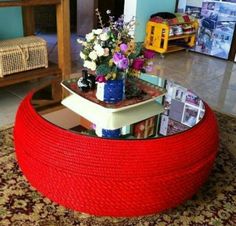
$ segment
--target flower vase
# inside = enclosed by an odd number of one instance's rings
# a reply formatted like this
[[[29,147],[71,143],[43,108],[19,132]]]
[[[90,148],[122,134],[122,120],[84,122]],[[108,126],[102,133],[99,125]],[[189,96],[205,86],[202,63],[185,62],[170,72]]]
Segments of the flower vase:
[[[125,97],[125,80],[124,78],[120,78],[122,79],[108,80],[104,82],[98,82],[97,84],[97,88],[96,95],[97,99],[98,99],[107,103],[115,104],[116,103],[123,100]]]
[[[95,131],[95,132],[97,135],[97,136],[105,138],[119,138],[121,135],[121,128],[116,129],[112,130],[102,128],[98,126],[96,126]]]

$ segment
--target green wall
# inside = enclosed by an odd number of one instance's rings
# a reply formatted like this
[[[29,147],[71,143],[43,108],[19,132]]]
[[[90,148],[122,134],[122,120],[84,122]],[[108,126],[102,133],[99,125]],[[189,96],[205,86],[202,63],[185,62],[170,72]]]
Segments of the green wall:
[[[136,20],[137,24],[135,32],[135,37],[136,41],[140,42],[144,41],[145,36],[146,24],[146,23],[149,19],[150,15],[155,13],[158,12],[174,12],[175,10],[176,0],[135,0],[137,1],[136,12]],[[126,0],[128,1],[130,0]]]
[[[4,7],[0,8],[0,40],[11,38],[13,38],[23,36],[23,25],[21,13],[21,8],[19,7]]]

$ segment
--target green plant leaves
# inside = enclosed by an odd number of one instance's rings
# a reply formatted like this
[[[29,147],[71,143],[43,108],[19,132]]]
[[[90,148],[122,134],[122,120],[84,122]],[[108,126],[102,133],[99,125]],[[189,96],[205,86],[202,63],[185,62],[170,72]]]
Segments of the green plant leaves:
[[[111,69],[108,64],[102,64],[98,65],[98,66],[96,70],[96,74],[99,75],[106,75],[111,72]]]

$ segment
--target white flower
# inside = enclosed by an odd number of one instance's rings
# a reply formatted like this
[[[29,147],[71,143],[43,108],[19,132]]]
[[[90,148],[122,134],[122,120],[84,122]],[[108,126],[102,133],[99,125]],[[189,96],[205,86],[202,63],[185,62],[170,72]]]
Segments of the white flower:
[[[77,42],[83,46],[87,47],[85,46],[87,46],[87,42],[82,40],[83,39],[77,39]]]
[[[84,41],[78,38],[77,41],[79,44],[83,44],[84,42]]]
[[[98,57],[105,55],[104,54],[104,49],[98,44],[97,43],[94,47],[94,51],[95,50]]]
[[[101,48],[102,48],[100,44],[96,43],[95,43],[94,47],[93,47],[95,51],[96,51]]]
[[[93,71],[95,71],[97,66],[95,62],[91,62],[90,65],[90,69]]]
[[[93,32],[94,34],[99,35],[101,34],[103,30],[101,29],[94,29]]]
[[[89,53],[89,58],[93,60],[94,62],[97,58],[97,54],[96,51],[93,51]]]
[[[90,64],[90,61],[86,60],[85,59],[83,66],[88,68]]]
[[[94,71],[95,71],[97,66],[95,62],[86,60],[85,59],[84,64],[83,66]]]
[[[100,36],[100,39],[103,41],[107,41],[109,39],[109,35],[105,32],[106,33],[102,33]]]
[[[85,60],[86,58],[86,56],[81,50],[80,55],[81,59]]]
[[[92,32],[87,34],[86,35],[86,40],[89,42],[93,40],[95,36],[94,35]]]
[[[109,48],[105,48],[104,51],[104,56],[109,56]]]
[[[103,56],[104,54],[104,49],[102,47],[100,50],[99,48],[96,52],[99,57]]]

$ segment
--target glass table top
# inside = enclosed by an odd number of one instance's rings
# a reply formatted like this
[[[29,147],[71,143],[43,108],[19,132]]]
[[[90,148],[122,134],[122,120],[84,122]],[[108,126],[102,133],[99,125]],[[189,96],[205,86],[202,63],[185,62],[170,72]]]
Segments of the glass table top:
[[[162,98],[162,103],[164,106],[165,110],[159,117],[157,134],[159,135],[166,136],[178,133],[189,129],[197,124],[203,118],[205,111],[204,103],[194,92],[187,88],[182,86],[174,81],[158,78],[159,82],[163,84],[167,91],[166,95]]]
[[[138,123],[137,123],[130,128],[132,136],[128,137],[130,138],[137,139],[168,136],[170,135],[177,134],[190,129],[194,126],[198,124],[204,116],[205,112],[205,108],[204,103],[198,95],[197,95],[191,90],[181,85],[174,81],[159,77],[159,76],[141,73],[140,78],[151,83],[159,86],[167,90],[166,94],[158,99],[156,101],[164,106],[164,111],[160,114],[156,116]]]
[[[149,139],[177,134],[190,129],[194,126],[199,123],[204,116],[205,111],[205,107],[203,102],[198,95],[186,87],[184,87],[174,81],[168,80],[155,75],[141,73],[139,78],[156,86],[158,86],[166,92],[164,95],[160,95],[154,102],[158,105],[162,106],[162,112],[158,111],[156,115],[134,123],[130,125],[124,126],[121,129],[121,135],[118,139]],[[97,136],[96,130],[98,129],[101,130],[101,127],[97,126],[93,123],[90,123],[85,119],[80,120],[80,125],[77,125],[69,130],[91,136]],[[129,118],[131,113],[132,115],[133,113],[129,111]]]

